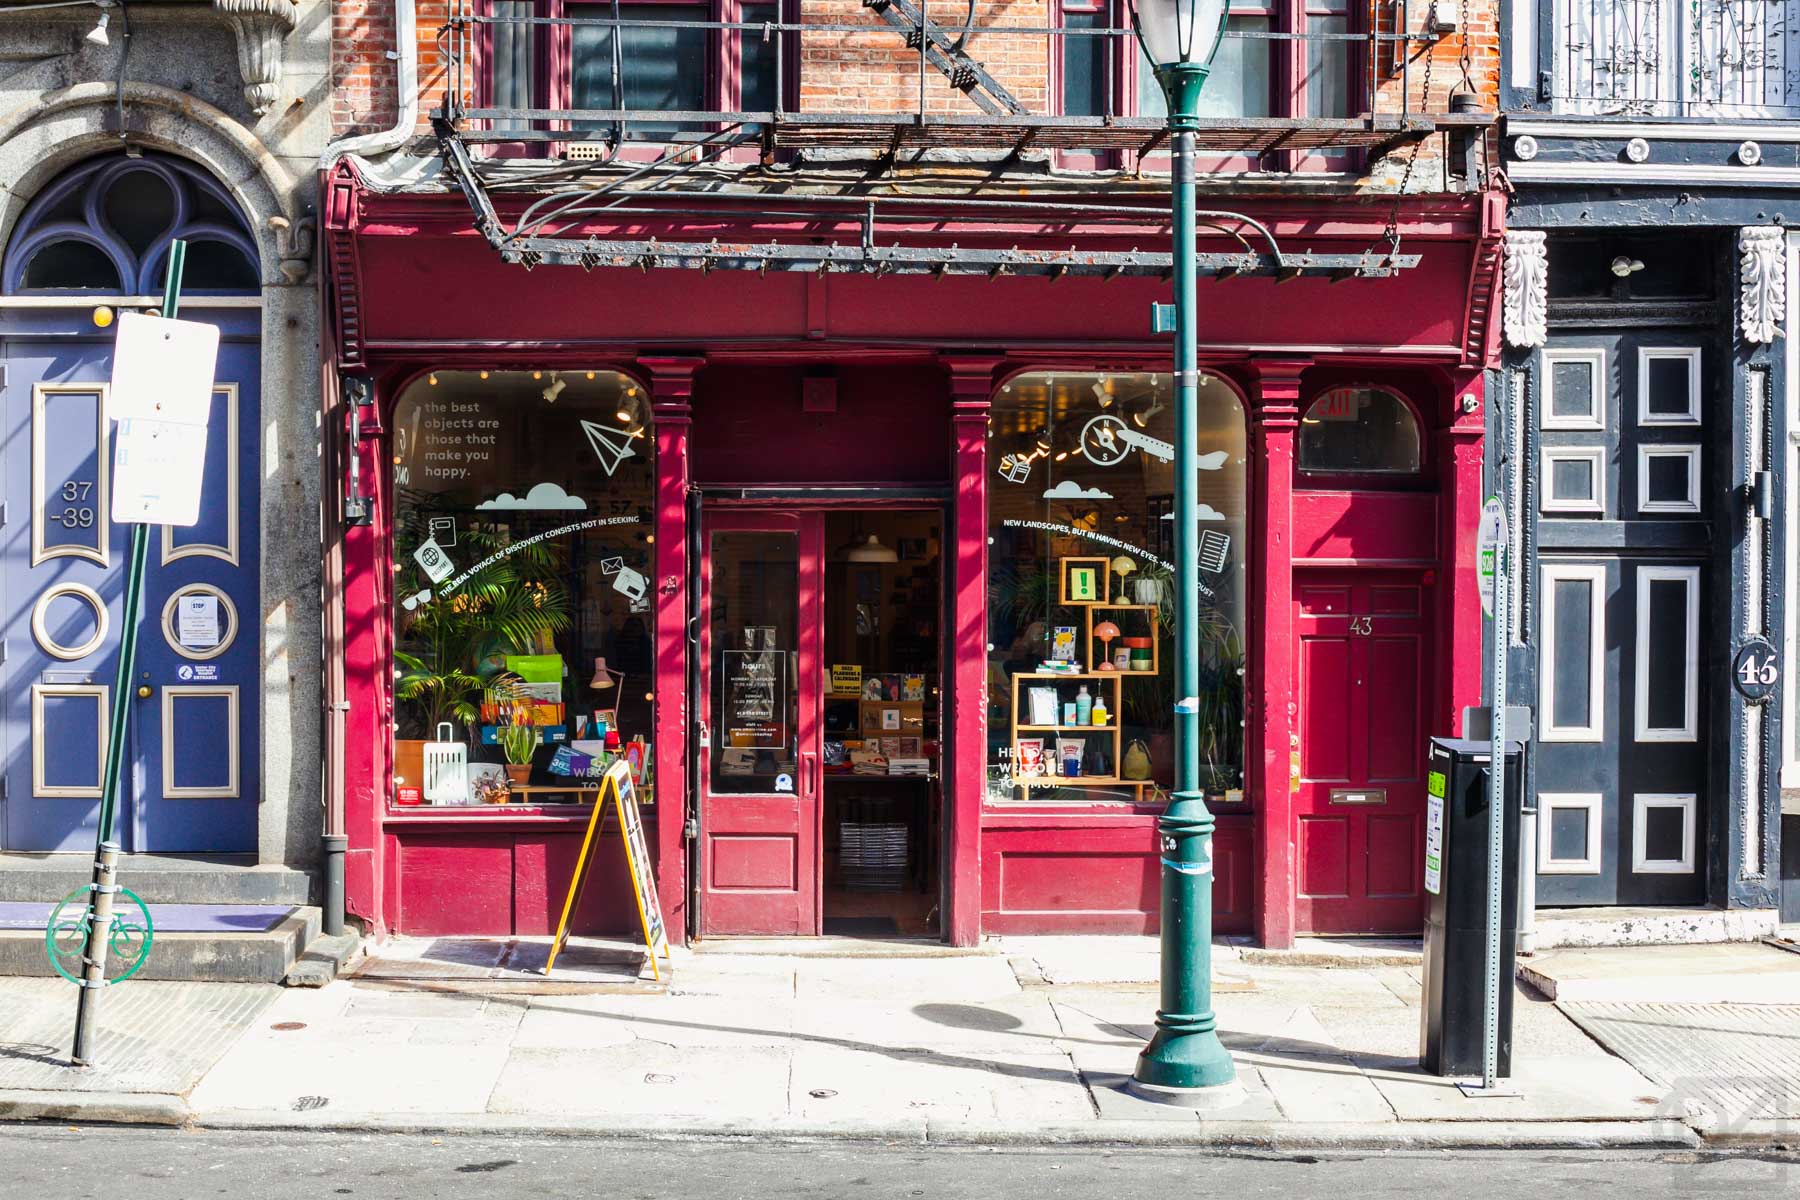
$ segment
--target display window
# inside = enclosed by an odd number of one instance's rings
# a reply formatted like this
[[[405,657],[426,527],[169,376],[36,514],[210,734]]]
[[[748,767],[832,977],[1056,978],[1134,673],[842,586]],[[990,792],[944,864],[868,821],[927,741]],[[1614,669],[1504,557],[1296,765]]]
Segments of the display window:
[[[989,686],[987,796],[990,802],[1162,803],[1174,783],[1174,482],[1175,424],[1173,382],[1168,374],[1107,374],[1057,371],[1017,376],[994,397],[989,424]],[[1209,798],[1227,804],[1243,797],[1246,432],[1242,402],[1228,383],[1203,375],[1199,392],[1198,469],[1201,644],[1199,701],[1201,782]]]
[[[592,802],[606,767],[619,758],[631,763],[643,801],[653,801],[654,655],[652,572],[655,468],[647,399],[638,383],[618,372],[548,370],[438,371],[413,381],[398,400],[393,420],[395,804],[451,808],[497,804],[559,805]]]

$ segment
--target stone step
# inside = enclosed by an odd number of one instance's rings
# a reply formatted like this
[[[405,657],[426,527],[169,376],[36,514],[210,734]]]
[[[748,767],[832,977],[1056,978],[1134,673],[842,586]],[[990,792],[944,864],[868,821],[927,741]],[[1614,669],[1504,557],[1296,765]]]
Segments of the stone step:
[[[282,866],[258,865],[252,855],[198,855],[122,854],[118,869],[118,881],[149,904],[281,904],[302,906],[311,902],[311,880],[307,873]],[[53,902],[91,881],[93,856],[89,852],[44,854],[0,851],[0,902],[23,901]]]
[[[132,979],[216,982],[282,982],[305,950],[318,938],[322,914],[317,907],[284,905],[222,905],[211,919],[192,920],[198,905],[164,910],[169,928],[155,930],[149,959]],[[11,928],[0,928],[0,976],[50,976],[55,974],[46,956],[43,926],[21,927],[15,914]],[[226,927],[239,920],[247,927],[235,930]],[[153,923],[162,910],[152,906]]]
[[[1536,951],[1560,948],[1716,944],[1755,942],[1775,932],[1779,920],[1774,909],[1721,909],[1704,906],[1539,908],[1534,913]]]
[[[1618,1002],[1656,1004],[1800,1004],[1800,957],[1762,943],[1719,944],[1558,949],[1518,960],[1518,976],[1550,999],[1562,1002]]]

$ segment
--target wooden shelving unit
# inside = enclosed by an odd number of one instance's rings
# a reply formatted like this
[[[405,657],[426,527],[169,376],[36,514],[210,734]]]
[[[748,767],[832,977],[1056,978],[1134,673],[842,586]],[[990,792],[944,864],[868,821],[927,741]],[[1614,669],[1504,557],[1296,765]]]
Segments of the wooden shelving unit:
[[[1086,637],[1085,660],[1088,672],[1114,674],[1126,677],[1148,677],[1158,675],[1160,668],[1159,605],[1107,603],[1085,606],[1085,633]],[[1096,612],[1144,612],[1151,646],[1151,666],[1149,670],[1117,670],[1099,672],[1096,655],[1105,653],[1107,648],[1097,642],[1094,632],[1097,623]],[[1122,632],[1121,636],[1144,636]]]
[[[1135,800],[1141,802],[1149,781],[1124,780],[1117,775],[1122,753],[1122,725],[1118,718],[1122,678],[1129,673],[1092,671],[1079,673],[1053,672],[1019,673],[1012,677],[1010,742],[1014,765],[1012,783],[1028,792],[1031,787],[1103,787],[1132,790]],[[1085,684],[1096,700],[1104,699],[1112,719],[1104,726],[1068,724],[1039,725],[1020,722],[1020,715],[1028,712],[1030,687],[1053,686],[1057,688],[1059,713],[1065,700],[1072,699]],[[1104,736],[1110,745],[1111,774],[1087,775],[1068,777],[1047,772],[1058,765],[1053,738],[1056,733]],[[1022,775],[1017,769],[1020,734],[1047,733],[1044,760],[1047,771],[1041,775]]]

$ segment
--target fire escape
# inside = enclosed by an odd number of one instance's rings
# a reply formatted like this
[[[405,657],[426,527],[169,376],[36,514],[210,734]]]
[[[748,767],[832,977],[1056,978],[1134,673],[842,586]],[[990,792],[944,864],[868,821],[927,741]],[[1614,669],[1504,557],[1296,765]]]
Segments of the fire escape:
[[[1165,145],[1166,125],[1160,116],[1032,112],[973,52],[977,43],[1024,37],[1056,54],[1067,37],[1130,39],[1130,30],[975,24],[976,4],[969,2],[958,25],[943,25],[917,0],[862,0],[863,21],[697,22],[716,43],[732,37],[760,39],[773,61],[773,104],[759,111],[630,106],[622,81],[627,65],[619,3],[595,18],[512,17],[476,13],[471,0],[458,0],[439,36],[447,66],[443,106],[431,117],[445,168],[470,203],[477,228],[506,261],[523,265],[889,273],[1074,276],[1168,275],[1167,208],[1162,204],[874,194],[867,187],[822,194],[785,189],[777,196],[680,186],[703,166],[751,158],[765,167],[798,156],[868,165],[876,177],[906,156],[946,152],[1001,165],[1020,162],[1028,153],[1104,155],[1142,165]],[[1421,141],[1437,136],[1471,182],[1491,113],[1414,111],[1406,105],[1414,59],[1427,55],[1436,35],[1409,32],[1409,0],[1375,0],[1378,17],[1364,34],[1313,35],[1344,43],[1367,85],[1364,112],[1354,117],[1229,117],[1204,120],[1197,141],[1202,155],[1267,163],[1288,155],[1332,155],[1360,161],[1396,151],[1416,155]],[[606,107],[540,107],[473,102],[489,92],[475,72],[478,49],[504,26],[527,36],[565,34],[556,26],[606,29],[610,102]],[[1285,251],[1267,226],[1240,212],[1205,210],[1197,267],[1203,275],[1382,277],[1418,263],[1418,255],[1403,253],[1394,218],[1381,239],[1358,252]],[[805,37],[869,38],[878,33],[904,43],[913,74],[905,109],[822,110],[790,104]],[[669,240],[632,225],[677,215],[731,226],[750,206],[775,204],[806,227],[806,236]],[[1126,247],[1021,248],[1005,242],[1004,231],[1025,222],[1062,225],[1078,219],[1087,227],[1116,228]],[[563,167],[521,179],[490,156],[495,145],[563,161]],[[690,131],[661,144],[631,140],[646,125]],[[1381,83],[1397,80],[1401,107],[1383,112]],[[522,189],[531,194],[523,209],[495,198]]]

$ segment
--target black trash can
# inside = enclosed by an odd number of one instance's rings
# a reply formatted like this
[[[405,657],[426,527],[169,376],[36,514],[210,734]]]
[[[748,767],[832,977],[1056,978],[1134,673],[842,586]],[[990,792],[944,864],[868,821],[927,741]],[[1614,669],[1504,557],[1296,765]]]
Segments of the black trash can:
[[[1425,857],[1427,904],[1423,949],[1421,1065],[1438,1076],[1474,1076],[1482,1073],[1489,821],[1487,781],[1492,742],[1436,738],[1430,740]],[[1510,1076],[1516,930],[1519,898],[1519,845],[1523,752],[1520,742],[1509,741],[1505,764],[1497,1072],[1501,1077]]]

